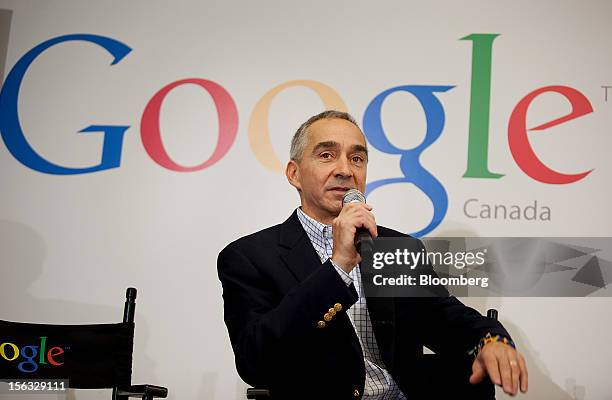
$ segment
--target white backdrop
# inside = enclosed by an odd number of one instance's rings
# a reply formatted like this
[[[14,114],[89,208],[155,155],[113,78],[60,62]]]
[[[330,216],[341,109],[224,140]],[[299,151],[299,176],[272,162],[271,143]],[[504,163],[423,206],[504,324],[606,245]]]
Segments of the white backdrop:
[[[87,167],[101,162],[102,133],[76,134],[89,125],[126,125],[120,167],[92,173],[57,175],[39,172],[18,161],[4,145],[0,145],[0,273],[0,319],[61,323],[110,322],[121,319],[125,287],[139,288],[133,381],[168,385],[171,399],[244,399],[245,384],[237,377],[222,314],[221,288],[216,275],[216,255],[226,244],[240,236],[283,221],[298,204],[298,196],[280,173],[263,166],[248,141],[249,120],[265,116],[253,110],[263,96],[277,86],[293,80],[314,80],[334,89],[360,123],[368,104],[382,91],[401,85],[447,85],[455,88],[436,95],[444,108],[446,123],[438,140],[421,154],[422,165],[442,183],[448,196],[448,213],[430,235],[531,236],[612,236],[611,148],[612,89],[606,102],[603,86],[612,85],[611,2],[529,1],[336,2],[238,1],[0,1],[0,9],[12,11],[4,78],[23,55],[44,41],[69,34],[91,34],[114,39],[133,50],[111,68],[112,56],[98,45],[80,40],[51,46],[32,62],[21,84],[18,103],[20,124],[31,147],[43,158],[67,168]],[[612,351],[608,341],[612,323],[611,298],[469,298],[464,301],[482,311],[494,306],[527,359],[530,371],[530,392],[524,399],[612,399]],[[160,166],[144,151],[140,123],[146,104],[163,86],[187,78],[207,79],[221,85],[234,100],[238,114],[237,138],[218,162],[197,172],[176,172]],[[524,173],[513,158],[508,145],[508,120],[517,103],[534,90],[552,85],[569,86],[586,97],[594,112],[547,130],[529,133],[529,140],[539,158],[552,169],[569,174],[594,169],[587,177],[570,184],[543,184]],[[165,149],[176,163],[193,167],[210,157],[217,142],[219,122],[212,99],[201,87],[183,84],[165,97],[159,120]],[[459,39],[475,33],[500,35],[493,41],[489,136],[489,169],[506,175],[498,179],[462,178],[467,166],[473,41]],[[432,218],[432,201],[414,184],[386,185],[369,195],[379,223],[410,233],[423,229]],[[324,108],[313,90],[297,85],[282,91],[272,100],[268,116],[269,135],[275,155],[285,164],[291,135],[302,121]],[[388,96],[381,115],[387,138],[404,150],[422,143],[427,125],[418,101],[406,92]],[[464,203],[474,197],[478,203],[549,207],[550,221],[471,218],[464,213]],[[547,93],[533,101],[527,119],[528,129],[570,113],[570,103],[559,94]],[[398,157],[371,147],[368,182],[401,176]],[[108,398],[105,391],[79,391],[71,395],[78,400]]]

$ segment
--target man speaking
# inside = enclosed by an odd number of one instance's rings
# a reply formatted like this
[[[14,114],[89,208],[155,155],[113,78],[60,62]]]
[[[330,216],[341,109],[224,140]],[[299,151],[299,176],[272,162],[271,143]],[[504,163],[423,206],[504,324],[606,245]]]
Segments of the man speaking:
[[[449,360],[469,360],[467,372],[445,367],[434,379],[440,386],[457,385],[460,396],[488,378],[509,394],[527,390],[527,371],[523,357],[516,351],[509,335],[499,322],[482,316],[451,296],[423,298],[367,298],[363,292],[359,265],[361,258],[355,247],[356,234],[365,230],[373,237],[401,237],[406,235],[376,224],[371,205],[361,202],[342,203],[345,194],[349,189],[365,190],[368,155],[365,137],[351,116],[340,111],[326,111],[312,117],[302,124],[293,137],[286,172],[288,182],[298,190],[301,204],[285,222],[236,240],[220,252],[218,259],[218,273],[223,287],[224,313],[239,375],[248,384],[268,387],[272,399],[419,399],[419,378],[423,344]]]

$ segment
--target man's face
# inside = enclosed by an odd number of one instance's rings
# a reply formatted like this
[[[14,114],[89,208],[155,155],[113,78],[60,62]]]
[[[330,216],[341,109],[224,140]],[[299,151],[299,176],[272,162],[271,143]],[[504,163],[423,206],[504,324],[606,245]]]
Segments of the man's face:
[[[287,176],[291,184],[300,190],[303,211],[321,222],[328,223],[339,214],[342,208],[342,197],[349,189],[355,188],[364,193],[366,180],[367,164],[367,154],[365,138],[357,126],[346,120],[337,119],[321,119],[312,124],[306,133],[307,142],[300,162],[290,161],[287,167]]]

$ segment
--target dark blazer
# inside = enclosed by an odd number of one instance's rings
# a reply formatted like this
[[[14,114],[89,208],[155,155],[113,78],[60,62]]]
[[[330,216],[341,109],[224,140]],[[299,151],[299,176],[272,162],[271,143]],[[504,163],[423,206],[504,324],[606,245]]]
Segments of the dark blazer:
[[[237,370],[241,378],[250,385],[268,387],[273,398],[355,399],[361,397],[364,388],[365,370],[363,355],[356,333],[345,311],[357,301],[357,293],[352,285],[347,287],[329,260],[322,264],[295,212],[285,222],[239,239],[228,245],[218,256],[218,273],[223,287],[224,317],[235,356]],[[378,346],[386,367],[405,394],[417,398],[416,390],[424,376],[422,346],[426,346],[435,352],[463,364],[461,376],[450,368],[454,361],[441,363],[451,372],[435,371],[448,376],[438,376],[442,386],[450,379],[459,379],[467,385],[471,362],[466,353],[488,332],[510,337],[499,322],[482,316],[453,297],[446,296],[438,298],[367,298],[367,305]],[[318,325],[326,312],[335,306],[342,309],[322,328]],[[379,237],[402,237],[402,233],[378,226]]]

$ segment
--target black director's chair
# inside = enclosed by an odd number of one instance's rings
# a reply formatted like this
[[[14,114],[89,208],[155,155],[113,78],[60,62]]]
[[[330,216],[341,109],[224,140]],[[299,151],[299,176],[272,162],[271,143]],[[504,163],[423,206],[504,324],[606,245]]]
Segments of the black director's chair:
[[[422,399],[428,399],[438,400],[450,398],[462,398],[462,389],[445,386],[444,377],[441,371],[448,372],[454,368],[461,369],[460,373],[464,375],[464,380],[467,380],[467,376],[471,373],[471,360],[467,359],[459,362],[443,358],[436,354],[424,354],[420,363],[419,370],[419,380],[421,383],[420,387],[415,389],[415,395],[411,398]],[[488,379],[478,385],[474,390],[470,390],[469,397],[473,400],[495,400],[495,391],[494,386]],[[268,389],[264,387],[257,387],[255,388],[248,388],[246,394],[247,399],[264,400],[271,400],[272,398]],[[499,312],[495,309],[489,309],[486,317],[497,320]],[[316,394],[313,394],[313,399],[317,398]]]
[[[0,363],[0,379],[18,381],[59,379],[68,381],[67,387],[78,389],[113,389],[112,400],[127,400],[130,396],[148,400],[167,397],[168,390],[164,387],[149,385],[131,385],[135,303],[137,292],[136,288],[127,288],[123,322],[112,324],[78,325],[57,325],[22,323],[5,321],[0,320],[0,342],[5,356]]]

